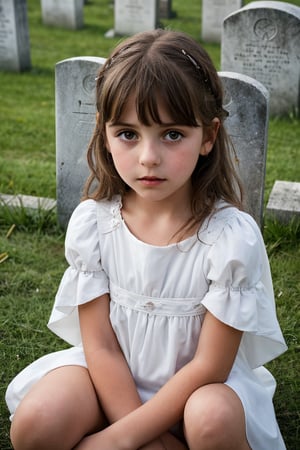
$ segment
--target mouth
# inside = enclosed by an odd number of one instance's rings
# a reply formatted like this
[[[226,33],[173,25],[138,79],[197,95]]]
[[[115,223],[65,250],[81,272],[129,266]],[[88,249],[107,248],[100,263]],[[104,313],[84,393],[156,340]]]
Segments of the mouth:
[[[165,181],[165,180],[166,179],[153,176],[144,176],[146,177],[142,177],[138,178],[138,181],[145,185],[152,186],[160,184]]]

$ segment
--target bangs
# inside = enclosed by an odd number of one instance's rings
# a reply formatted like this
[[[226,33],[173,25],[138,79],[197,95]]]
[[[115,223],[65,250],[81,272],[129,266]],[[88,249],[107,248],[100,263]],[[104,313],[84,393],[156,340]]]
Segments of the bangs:
[[[166,67],[166,61],[157,60],[147,65],[147,57],[145,56],[135,60],[135,64],[129,64],[130,57],[121,70],[119,65],[117,71],[112,70],[109,77],[104,84],[104,91],[106,91],[106,101],[101,107],[105,114],[104,121],[118,122],[127,103],[130,97],[135,97],[137,117],[142,124],[148,126],[152,123],[163,124],[159,112],[159,105],[163,104],[173,122],[178,124],[195,127],[199,126],[199,120],[200,112],[197,106],[197,96],[190,91],[189,86],[190,84],[186,78],[182,67],[178,69],[177,65],[173,64],[168,60],[168,71]],[[194,114],[194,110],[199,112],[198,121]]]

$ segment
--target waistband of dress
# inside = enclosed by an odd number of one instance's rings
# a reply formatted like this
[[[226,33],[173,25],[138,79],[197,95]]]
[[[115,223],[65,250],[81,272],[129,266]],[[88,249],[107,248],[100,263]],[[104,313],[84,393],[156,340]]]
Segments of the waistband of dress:
[[[129,309],[144,312],[153,315],[165,315],[178,317],[185,316],[199,316],[205,314],[206,309],[202,304],[200,298],[192,297],[194,298],[165,298],[140,295],[130,291],[128,291],[110,282],[110,296],[112,301]]]

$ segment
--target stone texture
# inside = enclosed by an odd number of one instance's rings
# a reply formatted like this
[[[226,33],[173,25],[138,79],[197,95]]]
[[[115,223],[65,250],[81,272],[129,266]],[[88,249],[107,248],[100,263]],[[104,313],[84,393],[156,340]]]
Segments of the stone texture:
[[[300,182],[276,181],[273,187],[267,204],[266,211],[266,215],[283,223],[287,223],[295,219],[300,220]]]
[[[31,68],[29,33],[27,14],[27,4],[26,0],[0,0],[0,70],[18,72],[27,70]]]
[[[202,39],[206,42],[214,42],[218,43],[221,42],[221,38],[222,32],[223,22],[226,16],[241,8],[242,4],[242,0],[202,0]]]
[[[159,17],[162,19],[168,19],[172,17],[173,17],[174,13],[172,11],[172,0],[159,0]]]
[[[38,197],[27,195],[14,195],[0,194],[0,205],[4,204],[11,207],[22,207],[27,208],[34,209],[53,210],[56,206],[56,202],[54,199],[43,197]]]
[[[159,0],[147,0],[147,2],[143,0],[115,0],[114,15],[114,34],[118,35],[132,35],[139,32],[154,29],[158,26]]]
[[[223,84],[225,97],[224,107],[229,113],[225,126],[233,144],[236,152],[236,167],[244,184],[248,211],[256,220],[260,227],[262,225],[265,175],[267,144],[268,123],[269,115],[268,105],[269,103],[269,94],[265,87],[257,81],[245,75],[231,72],[219,72]]]
[[[221,49],[221,70],[242,73],[254,78],[261,82],[270,91],[270,115],[285,115],[294,111],[299,111],[299,101],[300,95],[299,91],[300,59],[300,7],[288,3],[271,1],[257,1],[249,4],[226,18],[224,22]]]
[[[89,57],[77,57],[62,61],[56,64],[55,88],[56,108],[56,149],[57,205],[59,224],[65,227],[72,212],[80,200],[83,186],[89,172],[86,160],[86,151],[94,129],[96,109],[95,102],[95,79],[100,67],[105,62],[105,58]]]
[[[66,28],[67,29],[79,29],[83,27],[83,12],[84,0],[41,0],[42,14],[43,23],[50,26]]]

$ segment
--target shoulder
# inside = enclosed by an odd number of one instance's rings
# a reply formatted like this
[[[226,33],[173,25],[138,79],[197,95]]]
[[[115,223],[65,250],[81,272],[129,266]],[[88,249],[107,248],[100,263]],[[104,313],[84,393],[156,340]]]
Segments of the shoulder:
[[[251,215],[232,206],[224,202],[219,202],[214,212],[204,223],[199,232],[199,239],[209,245],[214,245],[221,239],[227,238],[231,237],[233,241],[239,240],[243,240],[251,235],[257,239],[261,240],[261,232],[256,222]]]
[[[67,234],[67,238],[71,235],[78,234],[82,235],[89,234],[94,227],[101,232],[105,232],[112,231],[116,225],[121,219],[121,209],[122,205],[120,196],[116,196],[109,200],[103,200],[97,201],[90,199],[85,200],[78,205],[73,212],[68,225]]]
[[[268,263],[266,251],[264,243],[259,227],[253,218],[247,213],[240,211],[234,207],[222,208],[214,214],[211,219],[211,223],[207,229],[212,228],[213,239],[211,239],[206,262],[206,271],[208,278],[215,281],[218,285],[228,285],[248,287],[253,285],[259,280],[261,276],[267,269]]]

